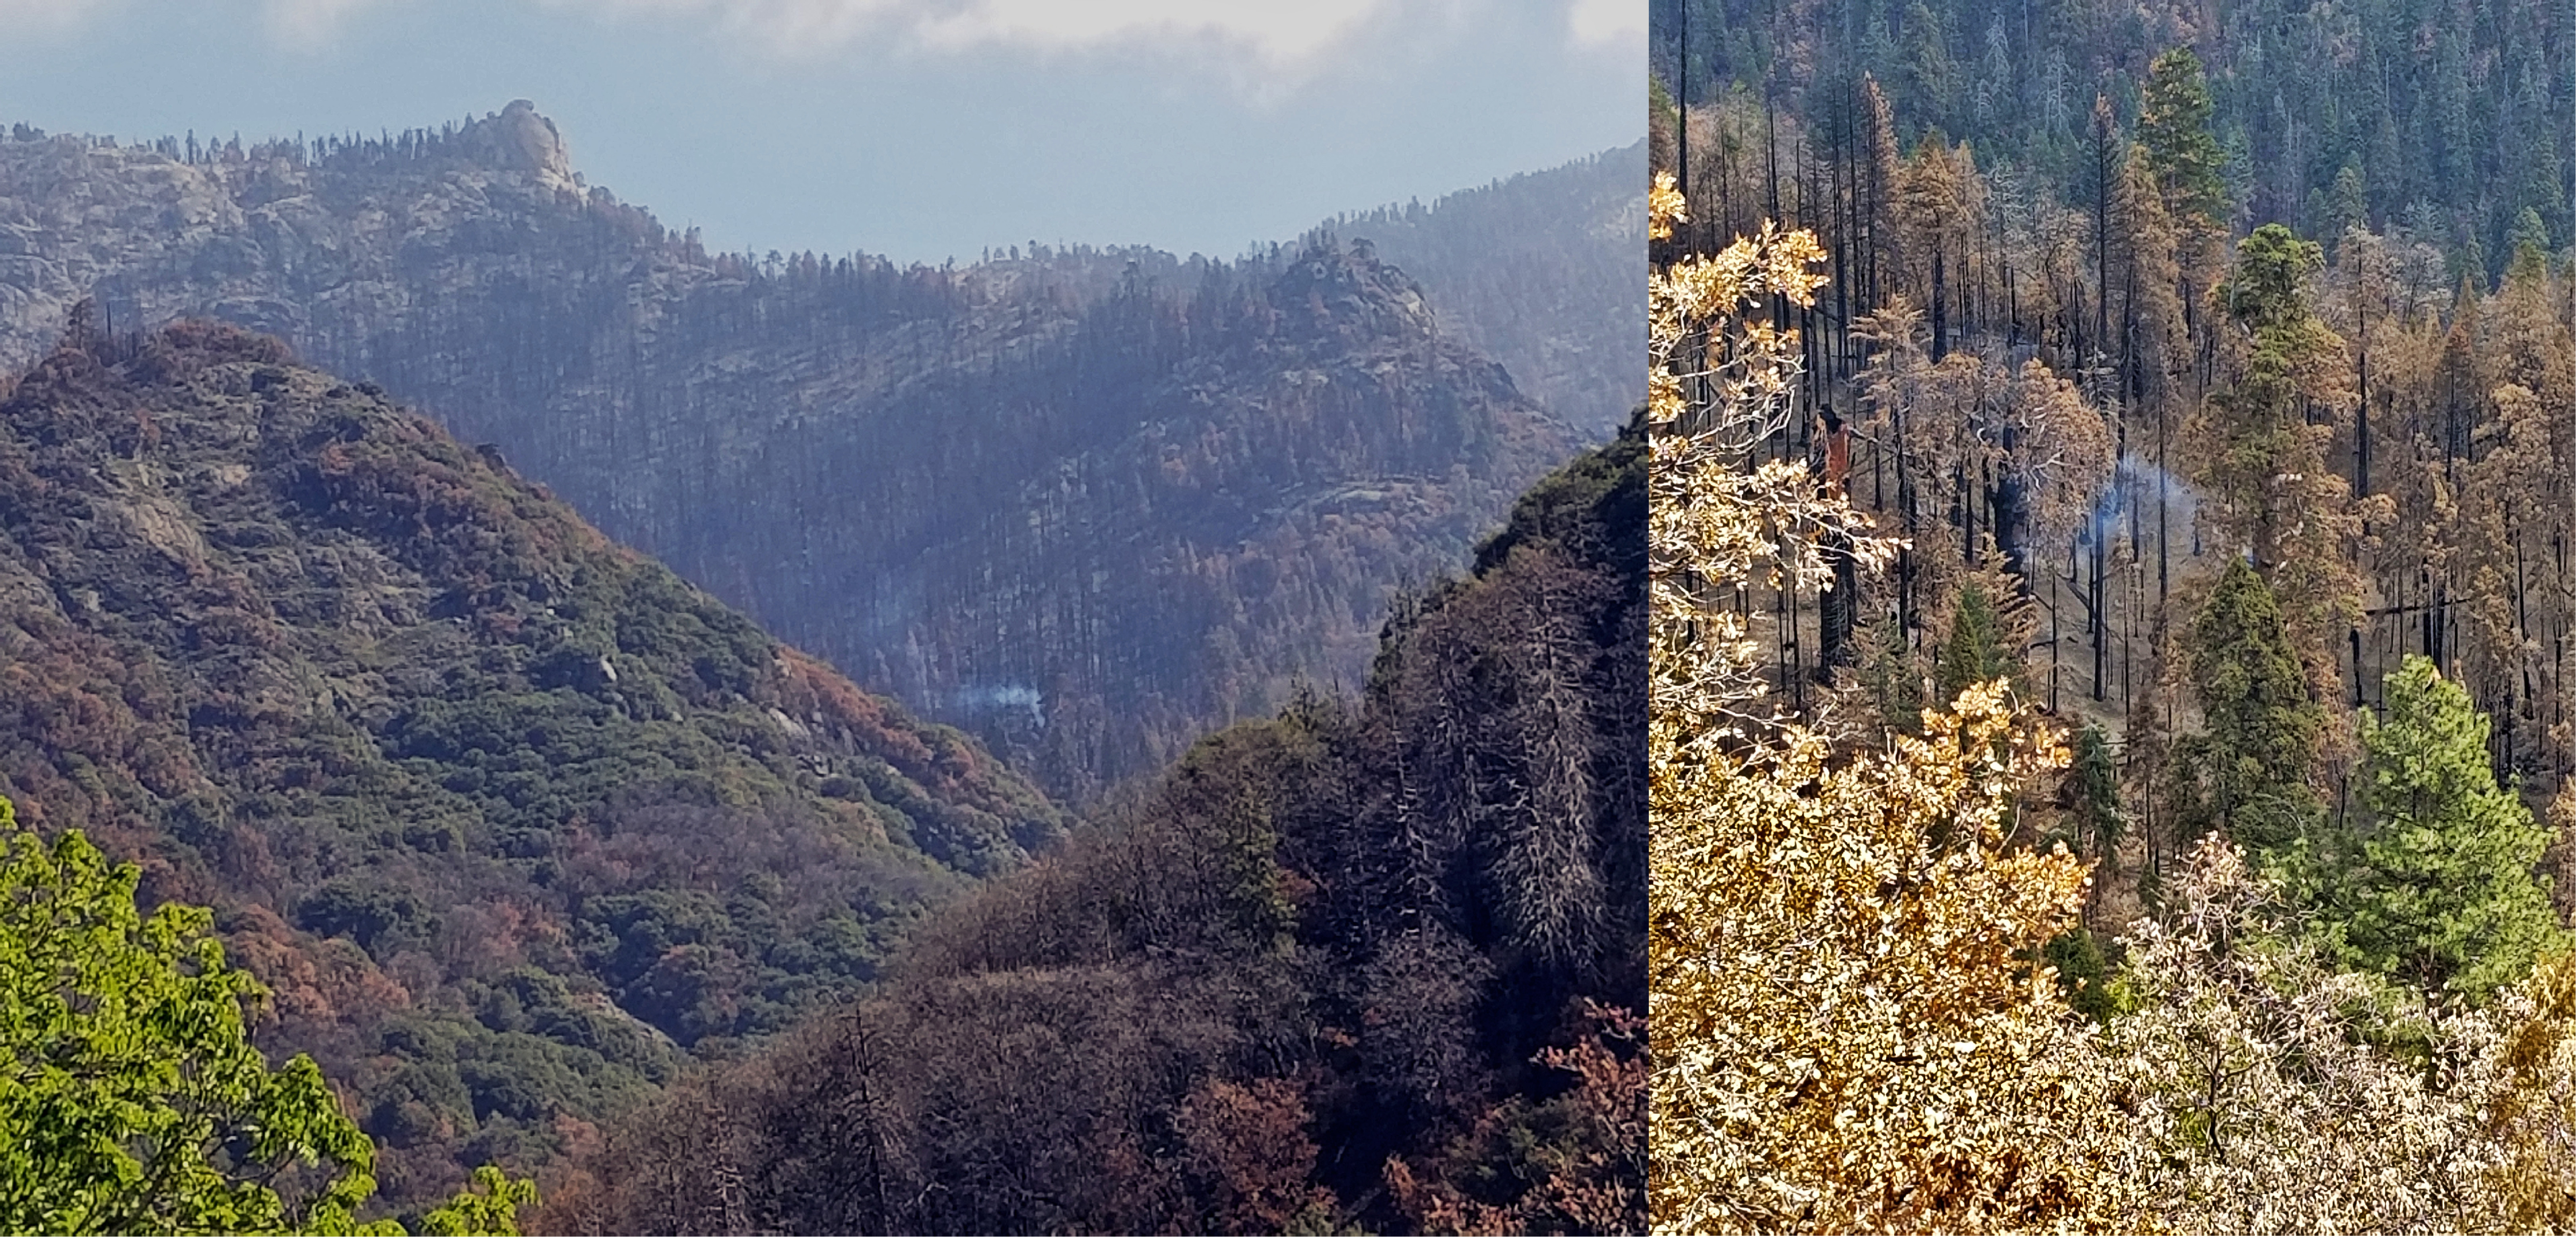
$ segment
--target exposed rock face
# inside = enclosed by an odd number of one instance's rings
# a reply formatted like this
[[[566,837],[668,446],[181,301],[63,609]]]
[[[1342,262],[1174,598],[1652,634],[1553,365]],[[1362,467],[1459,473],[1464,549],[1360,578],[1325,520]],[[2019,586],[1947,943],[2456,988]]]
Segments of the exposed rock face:
[[[480,131],[490,145],[488,155],[479,160],[502,170],[526,174],[545,187],[561,190],[575,188],[568,152],[553,122],[535,112],[533,101],[522,99],[513,101]]]
[[[555,488],[613,536],[644,548],[788,637],[937,717],[965,724],[1073,794],[1157,765],[1208,725],[1275,706],[1297,679],[1356,682],[1394,591],[1454,566],[1521,487],[1570,453],[1580,435],[1517,392],[1499,365],[1442,333],[1431,296],[1390,264],[1329,244],[1216,265],[1145,251],[1030,253],[959,270],[898,269],[880,260],[712,256],[600,189],[581,190],[551,122],[518,103],[480,122],[378,142],[192,151],[37,138],[0,142],[0,362],[31,361],[79,297],[98,292],[116,330],[204,313],[280,335],[314,361],[376,381]]]
[[[1646,151],[1639,143],[1556,168],[1445,196],[1428,206],[1384,209],[1340,218],[1328,226],[1343,236],[1369,239],[1380,257],[1401,267],[1433,291],[1448,332],[1504,362],[1521,389],[1591,437],[1607,437],[1644,400]]]

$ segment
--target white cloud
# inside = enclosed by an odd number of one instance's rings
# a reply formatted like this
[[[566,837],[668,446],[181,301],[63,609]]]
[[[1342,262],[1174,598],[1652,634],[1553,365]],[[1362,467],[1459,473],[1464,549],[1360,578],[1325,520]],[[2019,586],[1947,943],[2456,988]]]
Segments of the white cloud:
[[[1647,6],[1639,0],[1572,0],[1568,14],[1569,32],[1578,43],[1589,45],[1632,42],[1642,47],[1647,30]]]
[[[11,32],[0,38],[29,34],[53,33],[80,26],[92,13],[108,7],[108,0],[0,0],[0,29]]]
[[[360,9],[373,7],[382,0],[255,0],[260,20],[274,43],[300,50],[316,50],[332,42],[345,18]],[[75,30],[113,9],[133,10],[136,6],[121,0],[0,0],[0,40],[35,35],[58,34]]]
[[[1267,0],[707,0],[547,0],[551,3],[619,15],[710,14],[720,28],[784,58],[807,58],[839,52],[858,40],[889,41],[918,51],[957,52],[999,45],[1045,50],[1082,50],[1116,44],[1212,42],[1276,68],[1294,66],[1333,46],[1395,0],[1305,0],[1294,5]]]
[[[1262,3],[1250,0],[978,0],[958,11],[921,23],[921,33],[934,47],[1009,44],[1077,47],[1134,38],[1208,37],[1249,50],[1265,61],[1280,63],[1300,61],[1330,47],[1379,7],[1379,0],[1308,0],[1295,4]]]
[[[359,9],[372,6],[375,0],[264,0],[263,21],[272,38],[281,45],[298,50],[319,50],[333,43],[344,19]]]
[[[1643,40],[1646,6],[1638,0],[945,0],[533,0],[537,4],[619,20],[691,23],[767,59],[811,62],[865,48],[936,57],[1010,48],[1044,53],[1143,52],[1175,56],[1229,80],[1245,95],[1274,102],[1329,73],[1338,53],[1360,39],[1391,35],[1396,51],[1417,40],[1455,37],[1508,8],[1562,13],[1568,38],[1580,48]],[[395,0],[255,0],[272,41],[300,52],[328,49],[354,17]],[[0,28],[68,30],[124,0],[0,0]]]

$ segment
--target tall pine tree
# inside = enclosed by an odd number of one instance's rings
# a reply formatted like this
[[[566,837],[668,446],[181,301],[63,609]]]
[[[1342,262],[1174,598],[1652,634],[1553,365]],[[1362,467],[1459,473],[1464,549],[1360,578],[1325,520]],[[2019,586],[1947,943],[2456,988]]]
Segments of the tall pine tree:
[[[2565,940],[2547,892],[2534,870],[2551,837],[2517,795],[2496,783],[2488,747],[2490,724],[2458,682],[2443,677],[2428,658],[2410,655],[2385,683],[2386,721],[2363,714],[2365,823],[2329,855],[2316,897],[2322,904],[2317,923],[2330,948],[2345,964],[2412,982],[2431,992],[2446,989],[2478,1000],[2529,974],[2538,955]]]
[[[2178,219],[2191,220],[2210,230],[2223,228],[2230,213],[2223,173],[2225,156],[2211,129],[2213,105],[2200,58],[2188,47],[2175,47],[2153,60],[2142,93],[2136,136],[2164,192],[2167,209]]]
[[[2324,265],[2321,247],[2269,223],[2238,244],[2238,261],[2219,298],[2242,333],[2230,342],[2230,383],[2211,395],[2189,428],[2201,478],[2213,500],[2210,515],[2227,545],[2247,551],[2279,601],[2293,641],[2318,699],[2338,699],[2344,683],[2331,651],[2363,617],[2357,558],[2361,522],[2346,480],[2327,466],[2327,449],[2354,404],[2349,356],[2343,341],[2315,314],[2312,284]]]
[[[1972,579],[1962,586],[1948,636],[1939,654],[1936,679],[1939,706],[1949,708],[1967,687],[2017,675],[2019,666],[2006,635],[2004,622],[1983,582]]]

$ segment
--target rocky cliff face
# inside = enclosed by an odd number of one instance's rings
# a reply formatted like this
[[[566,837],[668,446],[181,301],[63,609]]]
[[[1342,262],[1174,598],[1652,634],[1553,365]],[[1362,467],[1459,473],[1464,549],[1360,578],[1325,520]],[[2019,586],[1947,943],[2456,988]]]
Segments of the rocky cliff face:
[[[1498,364],[1442,332],[1435,297],[1361,245],[1316,244],[1219,264],[1142,251],[1031,252],[961,269],[897,268],[879,259],[711,255],[572,173],[554,127],[522,103],[477,122],[376,142],[252,147],[112,146],[20,130],[0,146],[0,360],[31,360],[81,297],[97,294],[113,330],[206,314],[277,334],[314,361],[376,381],[560,492],[614,537],[639,546],[867,682],[963,725],[1074,794],[1159,764],[1208,725],[1272,707],[1298,679],[1356,681],[1393,594],[1457,562],[1521,487],[1572,451],[1580,434],[1520,393]]]
[[[1426,207],[1415,204],[1340,217],[1327,226],[1342,236],[1369,239],[1379,255],[1422,281],[1442,309],[1444,329],[1505,364],[1521,389],[1592,438],[1607,438],[1644,399],[1647,149],[1644,141],[1555,168],[1444,196]]]

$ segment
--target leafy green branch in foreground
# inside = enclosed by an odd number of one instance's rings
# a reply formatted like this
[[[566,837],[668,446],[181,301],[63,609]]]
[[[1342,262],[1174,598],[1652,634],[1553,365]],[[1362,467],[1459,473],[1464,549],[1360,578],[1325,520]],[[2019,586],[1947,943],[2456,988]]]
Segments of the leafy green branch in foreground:
[[[359,1226],[354,1216],[375,1191],[373,1143],[347,1118],[312,1058],[300,1054],[273,1070],[248,1036],[244,1012],[267,995],[251,974],[227,966],[207,908],[170,902],[143,916],[134,902],[139,868],[111,862],[76,830],[49,843],[17,826],[12,804],[0,801],[0,970],[0,1229],[59,1233],[402,1233],[392,1219]],[[535,1202],[534,1186],[487,1167],[475,1175],[478,1188],[424,1217],[432,1232],[515,1234],[514,1208]]]

